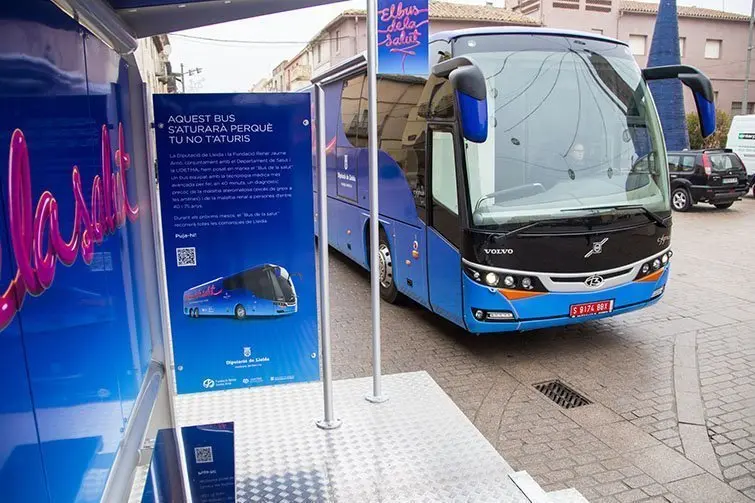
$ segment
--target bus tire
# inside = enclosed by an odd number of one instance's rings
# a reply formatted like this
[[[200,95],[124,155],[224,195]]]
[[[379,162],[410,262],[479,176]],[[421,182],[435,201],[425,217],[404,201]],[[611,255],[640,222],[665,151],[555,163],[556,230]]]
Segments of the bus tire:
[[[239,304],[237,304],[234,309],[234,314],[237,319],[242,320],[246,317],[246,311],[243,305]]]
[[[382,299],[389,303],[396,304],[399,298],[399,293],[394,280],[392,256],[389,242],[386,233],[381,225],[379,232],[379,261],[380,295]]]

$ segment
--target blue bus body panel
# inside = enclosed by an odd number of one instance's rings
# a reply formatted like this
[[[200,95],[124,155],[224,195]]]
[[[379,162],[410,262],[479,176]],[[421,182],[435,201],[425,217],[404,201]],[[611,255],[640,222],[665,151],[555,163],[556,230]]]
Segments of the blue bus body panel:
[[[425,226],[415,227],[399,222],[394,222],[392,226],[393,231],[391,247],[393,262],[393,274],[398,290],[413,300],[430,309],[427,269],[428,261],[427,247],[425,237]]]
[[[433,311],[442,315],[446,318],[460,326],[464,327],[461,277],[462,277],[460,252],[434,230],[428,227],[427,234],[428,271],[429,287],[429,298]]]
[[[666,270],[656,282],[633,282],[612,288],[594,292],[568,293],[548,293],[527,299],[510,301],[496,289],[477,284],[465,274],[463,275],[464,293],[464,319],[469,330],[474,333],[490,333],[527,330],[572,324],[613,316],[646,307],[658,301],[662,295],[651,299],[653,292],[666,284],[670,270],[668,265]],[[614,308],[611,313],[575,318],[569,318],[570,305],[614,299]],[[521,319],[526,321],[496,322],[480,322],[473,317],[473,309],[513,312],[517,320]]]

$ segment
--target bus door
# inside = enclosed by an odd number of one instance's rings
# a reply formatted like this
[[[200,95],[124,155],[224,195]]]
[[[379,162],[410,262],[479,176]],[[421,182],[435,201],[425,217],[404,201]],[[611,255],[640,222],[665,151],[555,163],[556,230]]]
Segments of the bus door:
[[[460,247],[462,236],[459,212],[457,174],[457,160],[461,152],[452,126],[447,124],[429,124],[427,138],[427,156],[429,168],[429,181],[431,197],[427,198],[429,206],[427,216],[427,261],[430,304],[433,311],[464,327],[463,312]]]

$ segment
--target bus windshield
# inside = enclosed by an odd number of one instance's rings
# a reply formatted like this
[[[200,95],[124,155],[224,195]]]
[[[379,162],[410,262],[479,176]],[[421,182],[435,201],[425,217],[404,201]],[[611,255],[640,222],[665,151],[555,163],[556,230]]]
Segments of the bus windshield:
[[[467,179],[473,227],[492,229],[500,225],[571,217],[595,208],[640,207],[653,212],[669,211],[668,178],[664,143],[657,114],[639,69],[627,47],[613,42],[562,36],[517,34],[460,37],[454,44],[454,56],[465,54],[479,66],[487,80],[489,121],[489,135],[484,143],[465,142]]]
[[[281,298],[287,302],[293,302],[295,299],[295,295],[290,276],[286,269],[279,267],[277,270],[273,272],[274,278],[279,290],[281,295]]]

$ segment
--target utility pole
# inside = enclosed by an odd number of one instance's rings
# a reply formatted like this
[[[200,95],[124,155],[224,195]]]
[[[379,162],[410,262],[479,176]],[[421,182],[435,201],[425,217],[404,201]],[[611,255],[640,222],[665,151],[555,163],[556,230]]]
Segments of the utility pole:
[[[744,93],[742,105],[742,114],[745,115],[749,112],[749,108],[748,104],[749,102],[748,98],[751,58],[753,46],[753,23],[755,19],[755,0],[752,0],[748,39],[744,86]]]
[[[199,74],[203,71],[201,67],[196,67],[185,71],[183,62],[180,66],[181,70],[180,73],[176,74],[176,77],[180,79],[181,84],[182,88],[182,93],[185,93],[185,76],[191,76],[195,74]]]

